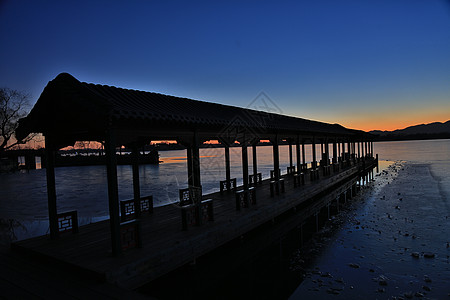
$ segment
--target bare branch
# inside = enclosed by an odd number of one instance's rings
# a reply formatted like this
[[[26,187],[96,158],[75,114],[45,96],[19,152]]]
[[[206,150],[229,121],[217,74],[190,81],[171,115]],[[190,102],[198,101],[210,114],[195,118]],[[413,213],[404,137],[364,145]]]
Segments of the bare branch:
[[[29,95],[18,91],[6,88],[0,88],[0,153],[17,145],[23,141],[13,141],[13,136],[18,126],[18,121],[28,113],[29,105]],[[35,135],[31,135],[25,139],[28,141],[32,139]]]

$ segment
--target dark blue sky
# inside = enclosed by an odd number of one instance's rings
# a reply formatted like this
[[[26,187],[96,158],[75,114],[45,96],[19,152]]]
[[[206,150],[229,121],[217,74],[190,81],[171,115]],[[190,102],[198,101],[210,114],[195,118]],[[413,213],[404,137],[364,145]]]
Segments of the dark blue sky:
[[[366,130],[375,129],[394,129],[416,124],[450,119],[450,2],[442,0],[415,0],[296,1],[229,1],[220,4],[210,1],[0,1],[0,85],[29,92],[35,101],[49,80],[66,71],[82,81],[157,92],[190,98],[246,107],[263,91],[283,113]]]

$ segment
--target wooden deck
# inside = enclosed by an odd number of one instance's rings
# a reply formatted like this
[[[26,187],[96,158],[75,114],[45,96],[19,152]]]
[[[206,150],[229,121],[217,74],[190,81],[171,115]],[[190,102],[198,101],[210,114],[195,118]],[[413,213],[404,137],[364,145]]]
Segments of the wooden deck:
[[[339,193],[339,186],[343,189],[348,188],[343,184],[358,175],[361,165],[356,164],[350,167],[312,182],[306,177],[304,186],[294,187],[292,177],[284,175],[286,192],[270,198],[269,180],[265,180],[256,187],[257,204],[236,212],[234,192],[215,193],[203,196],[204,199],[214,199],[214,222],[209,222],[197,227],[191,227],[186,231],[182,231],[181,216],[180,210],[175,204],[155,208],[153,214],[141,217],[142,239],[142,248],[130,249],[119,257],[112,257],[110,251],[110,234],[109,221],[104,221],[80,227],[78,234],[64,236],[57,240],[51,240],[47,235],[14,243],[11,247],[15,251],[29,254],[39,259],[59,263],[68,272],[77,271],[88,277],[115,284],[127,288],[135,288],[186,264],[228,242],[241,236],[263,224],[267,223],[289,210],[298,207],[315,196],[333,189]],[[317,203],[309,207],[307,215],[322,207],[324,203]],[[366,160],[367,169],[374,164],[377,160]]]

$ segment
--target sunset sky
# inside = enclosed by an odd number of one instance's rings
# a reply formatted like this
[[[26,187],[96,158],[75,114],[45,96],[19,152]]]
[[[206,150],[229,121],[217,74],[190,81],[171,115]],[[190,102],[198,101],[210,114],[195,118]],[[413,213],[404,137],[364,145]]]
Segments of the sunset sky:
[[[331,123],[338,123],[350,128],[366,130],[393,130],[417,124],[450,120],[450,1],[441,0],[265,1],[28,1],[0,0],[0,87],[7,87],[27,92],[36,101],[46,84],[61,72],[68,72],[81,81],[161,93],[243,107],[247,107],[263,92],[280,113]]]

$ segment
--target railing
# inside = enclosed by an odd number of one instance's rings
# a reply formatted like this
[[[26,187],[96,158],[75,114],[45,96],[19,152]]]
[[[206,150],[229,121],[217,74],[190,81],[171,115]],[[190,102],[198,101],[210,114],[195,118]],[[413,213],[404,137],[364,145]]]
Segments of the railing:
[[[223,193],[223,191],[230,191],[235,189],[236,187],[236,178],[231,178],[229,182],[227,180],[221,181],[220,182],[220,192]]]
[[[78,233],[78,226],[77,211],[70,211],[63,213],[57,214],[58,232],[58,234],[62,234],[64,233],[71,232],[74,234]]]
[[[179,192],[179,198],[180,200],[179,205],[182,206],[190,204],[194,204],[200,202],[202,197],[202,189],[203,188],[199,187],[190,186],[190,187],[184,189],[180,189]]]
[[[331,165],[327,165],[322,167],[323,169],[323,176],[326,176],[331,175]]]
[[[287,175],[292,175],[296,173],[296,167],[294,166],[288,166],[287,169]]]
[[[274,197],[275,194],[278,195],[281,193],[279,192],[283,193],[285,192],[285,188],[284,179],[280,179],[277,181],[270,181],[270,196],[273,197]]]
[[[130,220],[135,219],[135,200],[133,199],[129,199],[131,200],[126,200],[120,201],[121,219],[122,223],[123,222]],[[153,196],[151,195],[149,196],[143,197],[139,200],[141,213],[152,213],[153,211]]]
[[[294,183],[294,187],[300,186],[305,184],[305,175],[302,171],[301,173],[297,173],[293,175]]]
[[[238,211],[242,208],[247,208],[251,205],[256,205],[256,189],[252,187],[251,187],[247,190],[241,190],[236,192],[236,210]]]
[[[319,178],[319,168],[313,168],[311,169],[310,170],[310,180],[313,181],[318,180]]]
[[[202,188],[191,186],[185,189],[181,189],[179,192],[180,198],[179,206],[181,210],[182,224],[182,229],[187,230],[189,226],[201,226],[203,222],[214,221],[213,204],[213,199],[202,200]]]
[[[249,184],[255,184],[262,183],[262,173],[257,173],[255,179],[255,174],[253,174],[249,175]]]
[[[213,199],[204,200],[197,204],[191,204],[180,206],[182,218],[182,230],[187,230],[191,226],[198,226],[206,222],[210,222],[214,221],[213,203]]]
[[[275,179],[275,170],[270,170],[270,179]],[[281,176],[281,169],[279,169],[278,172],[278,178],[282,177]]]
[[[305,173],[308,169],[307,163],[304,163],[300,165],[300,171]]]
[[[123,252],[124,251],[133,248],[142,248],[141,233],[140,224],[139,220],[134,219],[120,224],[120,239]]]

